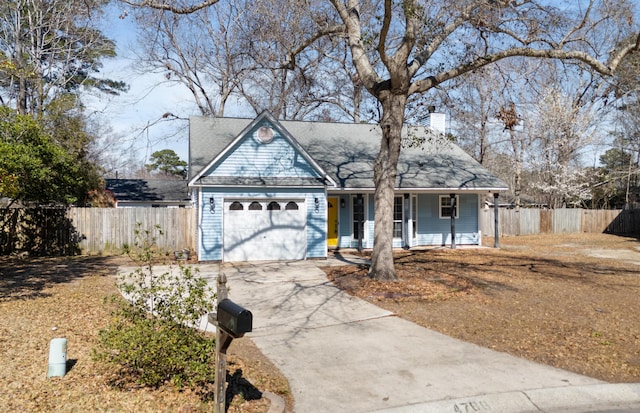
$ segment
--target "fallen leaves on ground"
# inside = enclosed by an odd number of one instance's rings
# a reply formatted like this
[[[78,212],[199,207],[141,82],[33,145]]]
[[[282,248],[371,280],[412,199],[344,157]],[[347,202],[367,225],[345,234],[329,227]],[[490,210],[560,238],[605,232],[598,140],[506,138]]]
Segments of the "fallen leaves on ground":
[[[0,410],[20,412],[80,411],[155,412],[197,412],[212,411],[214,404],[201,394],[188,390],[179,391],[170,386],[157,389],[148,389],[134,386],[115,388],[109,384],[111,376],[104,366],[92,360],[91,352],[98,338],[98,331],[109,323],[112,306],[105,298],[117,293],[115,286],[115,276],[118,264],[122,263],[123,257],[74,257],[70,258],[34,258],[23,260],[0,258],[0,353]],[[262,413],[268,411],[270,402],[259,393],[267,390],[283,396],[291,407],[292,402],[286,378],[264,357],[248,338],[235,340],[230,348],[227,367],[231,377],[229,398],[231,402],[228,412]],[[50,339],[64,336],[67,340],[68,373],[63,377],[47,378],[49,346]],[[241,393],[249,395],[248,400]]]
[[[418,251],[399,251],[394,258],[399,282],[378,282],[367,277],[367,267],[351,267],[326,268],[329,278],[338,286],[350,294],[360,297],[416,323],[454,337],[500,351],[611,382],[640,382],[640,243],[637,239],[603,234],[562,234],[501,238],[501,249],[485,248],[435,248]],[[494,241],[489,239],[484,243],[491,246]]]

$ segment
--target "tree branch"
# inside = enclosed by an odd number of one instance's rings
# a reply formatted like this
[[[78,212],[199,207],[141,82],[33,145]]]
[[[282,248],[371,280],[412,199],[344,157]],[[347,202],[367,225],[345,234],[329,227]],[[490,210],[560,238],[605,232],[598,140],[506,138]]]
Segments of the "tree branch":
[[[449,70],[441,72],[433,76],[414,82],[411,87],[409,93],[423,93],[432,88],[444,82],[493,63],[506,58],[518,56],[534,58],[547,58],[563,60],[575,60],[586,64],[599,73],[607,76],[612,75],[615,70],[625,56],[632,52],[640,50],[640,33],[635,43],[621,48],[611,56],[606,64],[585,52],[577,51],[569,51],[553,49],[547,50],[543,50],[528,48],[512,48],[496,53],[483,56],[469,63],[460,65]]]
[[[204,0],[199,4],[183,7],[176,6],[170,3],[165,2],[161,1],[145,0],[141,1],[121,0],[124,3],[134,7],[147,7],[159,10],[169,11],[178,14],[189,14],[216,4],[220,0]]]
[[[608,64],[611,70],[611,72],[615,71],[622,61],[628,54],[640,52],[640,32],[636,37],[635,43],[632,42],[628,45],[623,47],[618,50],[618,53],[614,54],[609,57]]]
[[[386,53],[386,43],[388,34],[391,24],[391,18],[392,14],[391,7],[391,0],[385,0],[384,5],[384,16],[381,31],[379,36],[379,40],[377,48],[381,60],[388,68],[388,57]]]
[[[295,67],[295,57],[304,51],[308,47],[321,38],[332,34],[343,33],[345,32],[345,25],[335,25],[320,30],[313,35],[306,39],[296,48],[290,52],[286,62],[279,67],[291,70]]]
[[[571,37],[575,33],[585,27],[589,18],[592,9],[594,4],[594,0],[590,0],[588,7],[583,16],[580,22],[577,24],[570,30],[567,33],[559,43],[558,46],[563,47]]]
[[[470,13],[472,9],[476,6],[472,3],[463,9],[458,17],[455,18],[450,24],[446,25],[440,33],[432,38],[427,47],[425,47],[417,53],[415,58],[408,65],[409,74],[412,78],[417,72],[429,59],[433,53],[440,48],[440,47],[445,40],[469,19]]]
[[[415,0],[403,2],[405,21],[405,32],[403,40],[395,54],[394,59],[398,64],[406,67],[406,63],[416,43],[418,27],[419,12],[418,11],[420,7]],[[408,71],[408,79],[412,79]],[[390,9],[388,13],[392,13]]]
[[[351,51],[353,63],[360,75],[362,85],[371,93],[376,97],[376,87],[378,83],[382,81],[369,60],[362,42],[362,28],[360,23],[359,4],[358,0],[349,0],[346,8],[341,0],[329,0],[345,24],[348,45]]]

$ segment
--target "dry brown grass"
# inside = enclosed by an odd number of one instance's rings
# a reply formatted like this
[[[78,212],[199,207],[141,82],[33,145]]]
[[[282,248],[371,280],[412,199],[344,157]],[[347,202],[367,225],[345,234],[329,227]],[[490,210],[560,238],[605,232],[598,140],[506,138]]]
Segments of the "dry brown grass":
[[[116,293],[114,277],[119,259],[100,257],[75,257],[52,259],[33,259],[18,261],[5,258],[0,259],[0,390],[0,412],[79,412],[96,411],[129,412],[191,412],[212,411],[213,404],[202,400],[208,397],[191,391],[179,391],[169,386],[154,390],[132,386],[118,389],[109,384],[110,376],[104,367],[91,359],[91,350],[95,346],[99,330],[107,325],[112,308],[103,299]],[[249,339],[244,338],[233,342],[229,351],[228,366],[229,374],[234,375],[229,396],[232,401],[228,412],[266,412],[270,405],[266,398],[249,401],[243,399],[238,391],[248,389],[282,394],[291,406],[288,383],[275,367],[257,349]],[[65,337],[67,341],[68,374],[61,378],[47,378],[49,340],[56,337]]]
[[[381,283],[368,279],[364,268],[346,267],[327,269],[330,278],[344,290],[419,324],[457,338],[525,358],[612,382],[640,382],[640,243],[637,239],[601,234],[572,234],[513,237],[501,239],[502,249],[482,248],[435,249],[404,252],[396,254],[396,268],[401,281],[394,283]],[[492,246],[493,240],[487,239],[484,244]]]
[[[543,363],[614,382],[639,382],[640,377],[640,242],[636,239],[597,234],[517,237],[501,239],[502,249],[436,249],[398,253],[396,263],[401,282],[379,284],[366,278],[364,269],[341,267],[330,271],[336,283],[348,291],[420,324],[458,338]],[[98,330],[108,324],[111,308],[102,299],[115,293],[114,276],[119,261],[102,257],[78,257],[69,259],[0,260],[0,411],[46,412],[50,411],[187,412],[211,411],[211,404],[203,401],[201,396],[189,391],[179,392],[170,387],[154,390],[139,388],[116,389],[109,385],[109,376],[102,366],[91,360],[90,353],[96,342]],[[290,407],[292,403],[286,380],[247,338],[234,341],[229,351],[228,373],[243,372],[233,386],[243,385],[284,395]],[[70,370],[64,378],[46,378],[49,340],[55,337],[67,337]],[[268,400],[243,401],[236,388],[229,412],[267,412]]]

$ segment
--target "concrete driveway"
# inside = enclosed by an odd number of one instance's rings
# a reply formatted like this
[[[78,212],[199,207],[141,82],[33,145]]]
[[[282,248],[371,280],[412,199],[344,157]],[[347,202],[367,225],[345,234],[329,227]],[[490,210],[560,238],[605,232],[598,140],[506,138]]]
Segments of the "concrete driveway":
[[[640,385],[611,385],[598,380],[518,358],[454,339],[404,320],[367,302],[347,295],[330,283],[318,266],[345,263],[328,260],[229,265],[200,265],[200,274],[214,285],[219,270],[228,278],[229,298],[252,311],[254,331],[248,335],[266,356],[271,359],[288,379],[295,399],[295,411],[301,413],[328,412],[528,412],[589,411],[600,408],[640,408]]]

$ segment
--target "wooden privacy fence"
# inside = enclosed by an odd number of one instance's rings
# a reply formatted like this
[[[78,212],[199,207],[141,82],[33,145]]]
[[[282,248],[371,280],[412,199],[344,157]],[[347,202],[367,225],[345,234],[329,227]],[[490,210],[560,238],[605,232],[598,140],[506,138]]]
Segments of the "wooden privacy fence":
[[[159,248],[170,251],[186,249],[195,250],[196,228],[196,210],[191,208],[71,208],[67,213],[77,233],[80,248],[83,253],[97,253],[119,251],[125,245],[133,246],[135,239],[134,230],[139,222],[141,230],[153,230],[157,224],[164,234],[156,239]]]
[[[531,235],[549,233],[609,233],[625,235],[640,235],[640,209],[610,210],[562,209],[528,209],[499,209],[499,235],[504,236]],[[494,208],[489,209],[482,209],[480,215],[480,225],[482,234],[492,236],[494,232]]]
[[[39,255],[70,255],[80,253],[96,254],[121,251],[125,245],[133,246],[135,242],[135,229],[139,222],[141,230],[153,230],[157,224],[165,234],[157,239],[158,248],[169,251],[187,249],[194,251],[196,247],[196,210],[191,208],[85,208],[57,209],[36,208],[23,210],[15,209],[0,209],[0,255],[23,251]],[[553,233],[603,232],[635,236],[640,235],[640,209],[609,210],[561,209],[550,210],[542,209],[499,209],[499,234],[508,236]],[[482,209],[480,213],[480,227],[483,234],[492,236],[494,232],[494,209]]]
[[[156,238],[156,244],[161,250],[172,251],[187,249],[195,251],[196,227],[196,209],[183,208],[44,208],[0,208],[0,255],[27,252],[32,255],[48,256],[120,252],[125,245],[134,246],[136,241],[135,232],[138,223],[141,231],[149,230]],[[162,230],[163,235],[159,235],[153,230],[157,227]]]

